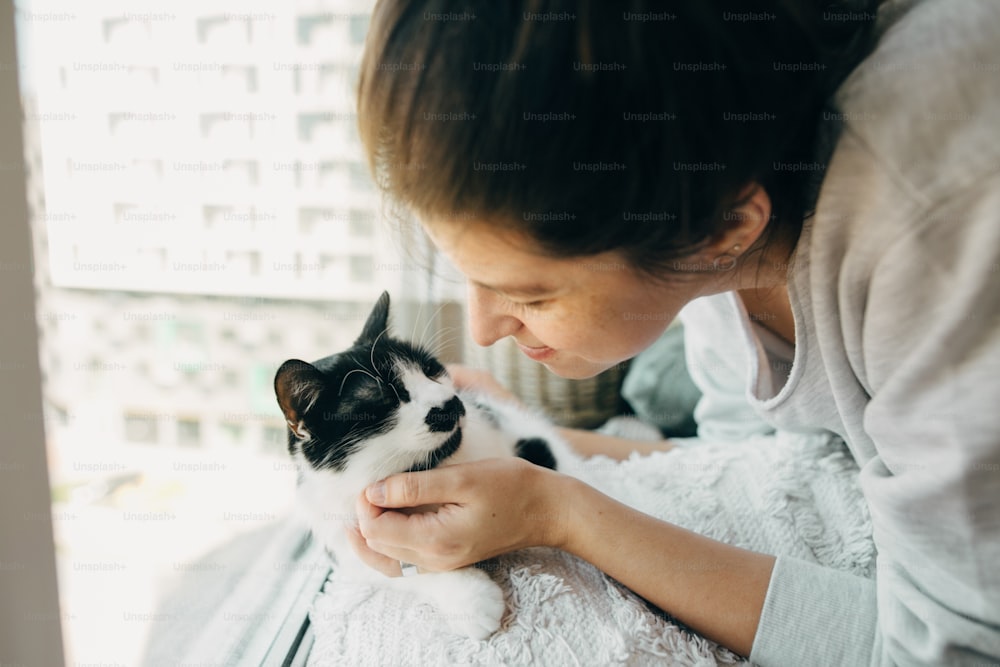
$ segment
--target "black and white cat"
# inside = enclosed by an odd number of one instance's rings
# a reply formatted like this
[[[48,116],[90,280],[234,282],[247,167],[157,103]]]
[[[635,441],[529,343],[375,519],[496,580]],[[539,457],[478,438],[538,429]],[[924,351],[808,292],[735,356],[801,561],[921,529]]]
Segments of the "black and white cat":
[[[355,501],[367,486],[392,474],[487,458],[517,456],[552,469],[575,458],[549,422],[513,404],[456,389],[442,364],[423,348],[388,335],[389,294],[381,294],[353,347],[310,364],[296,359],[286,361],[275,374],[275,393],[289,426],[289,451],[299,470],[299,495],[314,535],[353,578],[409,590],[437,607],[456,633],[483,640],[498,629],[505,607],[502,589],[483,571],[472,566],[445,573],[426,573],[411,577],[387,578],[363,564],[349,546],[343,528],[356,520]]]

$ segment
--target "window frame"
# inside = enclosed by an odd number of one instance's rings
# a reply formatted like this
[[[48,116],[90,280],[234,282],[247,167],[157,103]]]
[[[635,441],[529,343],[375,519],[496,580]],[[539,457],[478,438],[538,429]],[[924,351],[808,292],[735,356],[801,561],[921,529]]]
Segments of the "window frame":
[[[325,552],[311,537],[309,530],[297,522],[286,520],[277,525],[266,549],[249,560],[244,573],[234,589],[223,599],[213,615],[207,620],[197,638],[183,655],[181,664],[297,665],[305,663],[313,642],[308,612],[332,570],[332,564]],[[251,619],[235,627],[232,618]]]
[[[0,414],[4,424],[4,442],[0,453],[0,663],[65,665],[65,653],[56,559],[39,340],[39,315],[35,279],[35,248],[28,197],[30,172],[25,147],[19,53],[15,2],[0,5],[0,61],[17,64],[0,77],[0,163],[20,167],[0,169],[0,194],[5,202],[8,224],[0,225],[0,292],[7,316],[0,318],[0,370],[6,371],[0,384]],[[194,644],[184,650],[187,660],[197,664],[259,664],[305,665],[312,642],[308,613],[333,567],[327,555],[311,538],[308,528],[288,517],[280,517],[270,547],[257,554],[247,554],[249,562],[236,587],[223,599]],[[262,622],[235,627],[228,618],[237,610],[245,616],[249,607],[257,611]],[[220,642],[219,628],[226,628],[227,641]],[[265,590],[259,590],[262,579],[269,583]]]
[[[0,368],[5,371],[0,386],[0,417],[3,421],[4,442],[0,452],[0,587],[0,659],[3,663],[64,665],[64,655],[58,594],[42,401],[42,384],[34,278],[34,258],[27,197],[27,162],[25,157],[19,73],[17,65],[0,77],[0,163],[21,167],[0,169],[0,196],[4,202],[8,224],[0,224],[0,265],[3,269],[0,290],[5,316],[0,318]],[[16,49],[14,3],[2,3],[0,10],[0,62],[20,64]]]

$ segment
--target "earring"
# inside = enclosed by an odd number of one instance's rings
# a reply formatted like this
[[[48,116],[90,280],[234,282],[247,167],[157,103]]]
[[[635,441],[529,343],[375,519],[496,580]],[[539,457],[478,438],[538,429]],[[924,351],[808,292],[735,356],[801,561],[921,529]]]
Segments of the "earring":
[[[734,268],[737,263],[737,257],[729,253],[725,253],[717,257],[713,261],[713,269],[716,271],[728,271]]]
[[[735,268],[740,250],[742,246],[739,244],[734,244],[729,252],[723,253],[714,259],[712,264],[714,271],[728,271]]]

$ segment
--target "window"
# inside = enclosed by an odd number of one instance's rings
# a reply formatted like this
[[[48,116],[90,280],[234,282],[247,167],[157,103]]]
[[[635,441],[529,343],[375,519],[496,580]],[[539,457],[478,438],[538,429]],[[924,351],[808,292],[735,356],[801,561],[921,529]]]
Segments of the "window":
[[[349,217],[350,229],[350,234],[355,237],[368,238],[374,236],[374,221],[369,211],[352,210]]]
[[[245,276],[255,276],[259,275],[260,269],[260,256],[259,252],[253,251],[231,251],[227,253],[227,270],[240,273]]]
[[[305,113],[298,116],[298,137],[301,142],[312,142],[315,134],[320,131],[323,127],[332,125],[335,121],[335,116],[331,113]]]
[[[368,31],[369,19],[368,15],[354,15],[349,18],[350,26],[350,37],[352,44],[357,45],[363,44],[366,35]]]
[[[245,93],[255,93],[257,90],[257,70],[255,66],[225,65],[221,67],[221,72],[223,79],[234,92]]]
[[[150,35],[151,26],[150,22],[137,21],[123,16],[105,19],[101,21],[102,35],[105,42],[115,45],[120,44],[140,44],[146,41]]]
[[[353,163],[349,165],[351,187],[361,191],[371,188],[371,180],[366,165],[362,164]]]
[[[310,14],[297,17],[297,40],[300,45],[308,45],[312,43],[314,33],[325,27],[331,25],[334,21],[333,15],[328,14]]]
[[[203,138],[225,143],[254,138],[254,118],[248,114],[228,113],[204,113],[200,115],[200,129]]]
[[[177,439],[178,445],[186,447],[197,446],[202,445],[201,432],[201,423],[196,419],[178,419],[177,424]]]
[[[216,46],[246,45],[251,41],[252,22],[248,16],[241,16],[237,14],[224,14],[204,17],[196,19],[196,25],[198,41],[204,44],[209,44]]]
[[[271,451],[283,452],[287,450],[288,434],[286,428],[283,426],[268,425],[263,427],[263,431],[262,444],[264,449]]]
[[[222,171],[231,176],[234,183],[245,186],[254,186],[258,184],[259,180],[259,174],[258,163],[253,160],[227,160],[222,163]]]
[[[227,444],[238,446],[242,444],[244,436],[244,428],[243,424],[234,422],[223,422],[220,426],[220,430]]]
[[[127,442],[143,444],[154,444],[158,442],[158,422],[156,416],[137,414],[125,414],[125,438]]]
[[[369,256],[350,256],[350,276],[352,281],[363,282],[374,282],[374,264]]]
[[[325,579],[325,562],[298,525],[286,520],[295,494],[295,472],[287,453],[287,427],[273,396],[273,375],[283,359],[321,357],[351,344],[374,300],[384,288],[412,302],[426,297],[427,281],[392,273],[375,280],[375,264],[400,264],[400,246],[382,223],[356,137],[348,81],[367,26],[367,17],[348,11],[313,14],[274,2],[259,10],[210,11],[183,3],[135,12],[88,2],[34,21],[25,9],[16,28],[24,63],[21,92],[29,201],[36,256],[23,267],[36,276],[47,441],[61,612],[66,664],[281,664],[298,643],[308,604]],[[11,112],[0,119],[4,139],[21,133]],[[2,180],[27,176],[14,170],[0,170]],[[275,53],[293,53],[288,63],[276,63]],[[402,312],[394,321],[404,331],[410,324]],[[297,80],[304,81],[301,96],[291,96]]]

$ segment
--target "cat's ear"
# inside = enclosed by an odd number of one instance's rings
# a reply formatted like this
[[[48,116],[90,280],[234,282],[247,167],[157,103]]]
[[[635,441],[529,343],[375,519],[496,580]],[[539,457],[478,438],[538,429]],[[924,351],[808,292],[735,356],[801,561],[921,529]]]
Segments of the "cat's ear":
[[[354,345],[361,345],[367,343],[373,343],[388,327],[388,320],[390,301],[389,293],[384,291],[376,303],[365,324],[361,334]]]
[[[290,428],[297,437],[305,438],[310,436],[304,425],[303,417],[314,405],[324,386],[324,375],[311,364],[297,359],[291,359],[284,362],[275,375],[274,386],[276,397]]]

